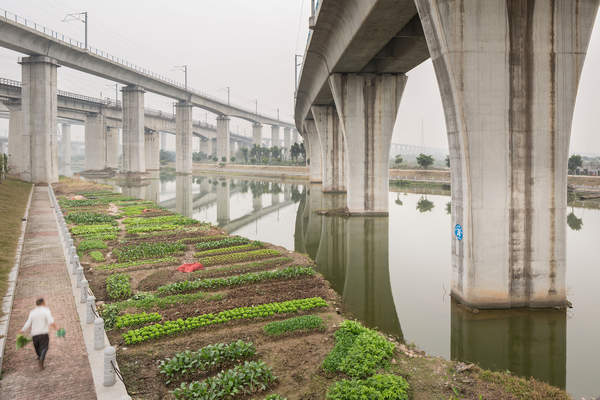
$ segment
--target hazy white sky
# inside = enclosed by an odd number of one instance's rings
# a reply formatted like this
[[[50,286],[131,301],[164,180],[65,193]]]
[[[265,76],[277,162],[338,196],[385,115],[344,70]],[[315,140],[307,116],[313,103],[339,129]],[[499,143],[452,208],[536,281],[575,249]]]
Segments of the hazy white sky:
[[[61,21],[66,13],[85,10],[89,12],[89,44],[156,72],[183,81],[183,73],[173,69],[175,65],[189,64],[189,86],[226,100],[227,86],[231,87],[231,102],[253,109],[257,98],[260,112],[275,115],[279,107],[281,119],[293,121],[294,55],[303,53],[306,41],[310,0],[170,0],[3,0],[0,7],[83,41],[83,23]],[[447,147],[444,117],[434,72],[429,61],[410,72],[397,120],[393,143],[425,144],[434,147]],[[583,74],[573,124],[571,152],[600,153],[600,74],[600,24],[596,23]],[[59,69],[58,89],[94,96],[114,97],[114,86],[110,87],[111,82],[63,67]],[[20,67],[16,62],[19,54],[0,48],[0,77],[20,80]],[[148,107],[171,110],[172,100],[148,93],[145,101]],[[240,120],[232,120],[232,130],[248,135],[252,133],[249,124]],[[195,110],[195,118],[206,119],[205,111]],[[0,131],[6,130],[6,121],[0,121]],[[214,121],[214,116],[208,114],[208,121]]]

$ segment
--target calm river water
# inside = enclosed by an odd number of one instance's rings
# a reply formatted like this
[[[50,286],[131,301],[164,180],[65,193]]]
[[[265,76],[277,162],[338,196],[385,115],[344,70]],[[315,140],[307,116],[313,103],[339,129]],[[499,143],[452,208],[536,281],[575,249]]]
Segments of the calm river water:
[[[145,187],[123,188],[124,192],[155,201],[172,210],[222,226],[232,233],[268,242],[308,254],[316,261],[319,269],[345,301],[349,309],[365,323],[414,343],[429,354],[477,363],[486,368],[497,370],[509,370],[518,375],[531,376],[566,389],[577,398],[600,396],[600,264],[600,210],[576,208],[568,210],[583,222],[579,227],[576,220],[567,228],[568,252],[567,282],[569,299],[575,307],[567,311],[482,311],[478,314],[466,313],[449,298],[451,224],[447,206],[451,198],[442,191],[435,194],[390,192],[390,217],[364,218],[323,217],[317,214],[317,210],[344,206],[343,195],[322,195],[320,186],[267,180],[247,180],[237,177],[179,176],[154,181]]]

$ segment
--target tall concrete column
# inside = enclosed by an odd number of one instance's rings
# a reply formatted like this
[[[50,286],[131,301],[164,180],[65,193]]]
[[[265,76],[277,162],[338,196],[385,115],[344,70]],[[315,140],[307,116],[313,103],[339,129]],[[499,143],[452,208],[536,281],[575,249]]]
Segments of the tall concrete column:
[[[160,133],[160,150],[167,150],[167,135],[169,134],[162,132],[164,133]]]
[[[145,151],[146,171],[156,171],[160,169],[160,146],[159,131],[147,130],[145,133]]]
[[[176,106],[176,173],[192,174],[192,124],[192,105],[189,103],[180,101]]]
[[[224,162],[226,163],[230,161],[230,135],[229,126],[230,118],[224,115],[217,116],[217,154],[218,162]]]
[[[126,173],[143,173],[146,169],[145,165],[144,134],[144,90],[137,86],[130,85],[122,88],[123,104],[123,171]]]
[[[211,157],[216,156],[217,142],[216,138],[212,138],[214,139],[210,139],[210,147],[209,145],[210,152],[209,154]]]
[[[176,212],[187,217],[191,218],[193,214],[193,207],[192,184],[192,174],[177,174],[176,177]]]
[[[106,126],[106,168],[119,169],[119,155],[120,151],[119,134],[119,128],[112,126]]]
[[[309,178],[312,183],[322,183],[322,162],[320,141],[319,138],[314,120],[306,120],[304,126],[305,132],[304,139],[305,137],[307,161],[309,168]]]
[[[567,164],[572,117],[579,79],[598,6],[598,0],[549,1],[545,2],[500,0],[482,2],[477,0],[447,1],[442,6],[432,0],[416,0],[440,88],[446,117],[452,174],[452,226],[462,225],[462,241],[453,234],[452,251],[452,295],[461,301],[479,308],[538,307],[564,305],[566,301],[565,278],[566,194]]]
[[[280,127],[275,125],[274,125],[272,126],[271,127],[271,147],[281,147],[280,138]]]
[[[36,183],[53,183],[58,181],[57,130],[57,71],[58,65],[55,60],[45,56],[32,56],[22,58],[20,63],[22,67],[22,92],[23,132],[22,149],[24,170],[21,176],[22,179]]]
[[[202,152],[208,155],[210,155],[210,148],[209,150],[210,139],[206,140],[200,139],[200,152]]]
[[[219,180],[216,187],[217,207],[217,221],[219,226],[226,225],[230,220],[230,190],[229,179]]]
[[[253,129],[253,144],[258,146],[262,146],[262,124],[258,123],[253,123],[252,127]]]
[[[60,170],[60,172],[63,176],[70,177],[72,176],[71,161],[71,124],[61,124],[61,131],[60,152],[62,156],[62,167]]]
[[[12,103],[10,104],[5,104],[9,110],[9,127],[8,150],[8,166],[10,173],[17,176],[21,176],[21,174],[30,162],[29,145],[29,139],[25,144],[23,113],[20,103]]]
[[[405,74],[331,74],[330,84],[344,135],[348,169],[347,199],[349,212],[355,214],[388,214],[389,165],[389,155],[392,135],[398,109],[407,78]]]
[[[106,168],[107,155],[106,128],[106,123],[105,116],[101,113],[94,114],[89,114],[86,119],[84,140],[85,146],[85,155],[84,170],[94,170],[98,171]]]
[[[289,156],[291,145],[291,134],[290,129],[291,128],[288,127],[284,128],[283,148],[285,152],[285,158],[287,159],[291,158]]]
[[[346,192],[346,168],[344,139],[342,131],[340,128],[340,121],[335,106],[312,106],[312,112],[319,138],[321,147],[321,153],[323,177],[323,192]]]

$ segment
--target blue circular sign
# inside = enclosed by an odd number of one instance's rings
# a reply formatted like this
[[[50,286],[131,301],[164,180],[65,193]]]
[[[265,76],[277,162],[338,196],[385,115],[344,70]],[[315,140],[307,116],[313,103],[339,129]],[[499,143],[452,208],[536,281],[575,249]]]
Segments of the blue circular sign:
[[[463,238],[463,229],[461,225],[456,223],[454,231],[456,237],[460,242]]]

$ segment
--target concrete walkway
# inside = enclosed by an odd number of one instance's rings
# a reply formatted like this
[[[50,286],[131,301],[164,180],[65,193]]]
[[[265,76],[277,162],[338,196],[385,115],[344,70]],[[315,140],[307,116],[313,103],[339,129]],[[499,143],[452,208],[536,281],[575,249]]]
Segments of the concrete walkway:
[[[10,323],[0,386],[0,400],[69,399],[75,400],[80,399],[85,400],[96,399],[96,394],[71,286],[59,237],[58,226],[49,196],[47,187],[38,186],[34,189],[25,238],[23,252]],[[34,350],[31,344],[20,350],[15,349],[16,336],[26,320],[29,312],[35,305],[35,300],[40,297],[44,297],[59,327],[65,327],[67,335],[65,339],[59,339],[51,331],[49,351],[46,360],[46,370],[39,371]]]

